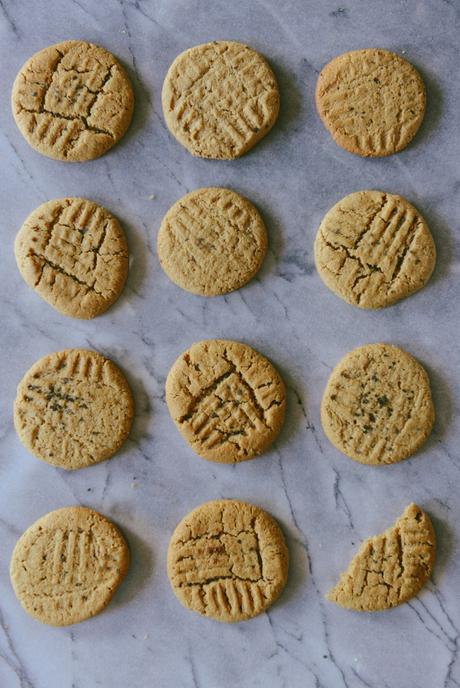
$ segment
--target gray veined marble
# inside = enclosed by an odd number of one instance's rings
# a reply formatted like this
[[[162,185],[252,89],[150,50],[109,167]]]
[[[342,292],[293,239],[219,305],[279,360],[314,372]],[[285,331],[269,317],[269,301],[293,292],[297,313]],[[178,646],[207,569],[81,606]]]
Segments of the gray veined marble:
[[[458,46],[460,3],[456,0],[317,1],[231,0],[51,0],[45,2],[0,0],[1,85],[0,122],[2,237],[1,263],[0,528],[0,688],[147,688],[257,688],[454,688],[460,685],[460,508],[458,496],[460,477],[460,393],[458,208],[460,204]],[[245,624],[222,626],[187,612],[176,602],[165,576],[167,538],[179,519],[199,502],[218,497],[236,497],[257,503],[281,521],[291,552],[291,576],[286,592],[269,612]],[[276,445],[264,457],[236,466],[214,465],[199,459],[187,448],[168,416],[163,394],[165,375],[178,354],[195,340],[209,336],[241,339],[272,359],[288,383],[287,423]],[[81,37],[107,47],[124,62],[134,82],[137,100],[133,125],[122,142],[101,159],[83,164],[60,164],[33,152],[16,129],[9,108],[9,89],[20,66],[33,52],[55,41]],[[136,394],[137,415],[131,439],[113,460],[69,475],[30,457],[14,435],[11,411],[17,381],[35,360],[49,351],[72,346],[91,346],[111,356],[126,372]],[[364,312],[347,305],[325,288],[314,270],[312,244],[321,216],[341,196],[365,187],[403,194],[418,207],[430,224],[438,249],[437,269],[427,288],[383,312]],[[281,84],[282,107],[279,123],[249,155],[231,163],[194,159],[167,133],[160,107],[161,80],[174,57],[189,46],[219,37],[245,41],[268,57]],[[8,581],[8,561],[16,538],[33,520],[49,510],[77,502],[94,507],[120,524],[132,548],[132,570],[110,607],[98,617],[74,627],[55,629],[39,625],[20,609]],[[347,350],[369,341],[391,341],[417,356],[430,372],[437,412],[435,431],[421,452],[411,460],[381,469],[358,465],[336,452],[324,437],[319,423],[319,403],[330,369]],[[131,273],[123,296],[109,312],[90,322],[66,320],[23,284],[14,262],[13,239],[25,216],[45,199],[82,194],[106,206],[124,222],[131,250]],[[333,56],[347,49],[381,46],[402,53],[421,71],[428,88],[428,113],[416,139],[403,153],[385,159],[365,160],[340,150],[315,116],[313,94],[318,70]],[[271,247],[261,272],[250,285],[228,296],[204,299],[181,291],[162,274],[155,253],[155,236],[164,212],[184,192],[205,185],[228,185],[256,203],[267,222]],[[346,612],[325,601],[323,597],[362,539],[387,527],[412,500],[431,513],[440,542],[433,582],[412,602],[385,614],[363,615]]]

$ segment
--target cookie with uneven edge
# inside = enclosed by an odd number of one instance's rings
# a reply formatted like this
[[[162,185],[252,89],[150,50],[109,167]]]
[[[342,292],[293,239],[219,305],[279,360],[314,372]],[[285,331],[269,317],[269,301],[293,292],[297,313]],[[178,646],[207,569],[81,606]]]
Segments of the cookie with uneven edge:
[[[134,411],[133,397],[125,377],[115,364],[97,352],[81,349],[68,349],[47,355],[37,361],[25,375],[18,386],[14,409],[14,422],[17,433],[24,446],[34,455],[52,465],[69,470],[86,467],[109,458],[119,449],[129,435]]]
[[[168,549],[167,572],[174,593],[184,607],[215,620],[228,623],[246,620],[260,614],[272,604],[285,586],[288,572],[288,552],[283,535],[278,525],[270,515],[258,507],[235,500],[218,500],[203,504],[192,511],[179,523],[172,535]]]
[[[27,142],[37,151],[56,160],[71,161],[85,161],[99,157],[119,141],[127,130],[133,113],[134,99],[132,88],[126,73],[114,56],[103,48],[84,41],[70,40],[49,46],[36,53],[23,65],[14,82],[12,93],[12,110],[17,125]]]
[[[163,219],[157,239],[157,247],[160,264],[170,279],[181,288],[198,295],[211,296],[228,293],[246,284],[257,272],[265,256],[267,245],[267,234],[263,221],[254,206],[242,196],[226,188],[202,188],[191,192],[180,199],[172,206]]]
[[[170,370],[166,382],[166,400],[170,414],[179,431],[194,451],[204,459],[222,463],[234,463],[250,459],[264,452],[275,439],[281,428],[285,413],[285,389],[283,381],[273,366],[267,359],[250,347],[239,342],[222,340],[205,340],[194,344],[178,358]]]
[[[356,192],[344,197],[330,209],[321,222],[315,242],[315,260],[317,269],[324,283],[336,294],[352,305],[372,309],[388,306],[422,288],[431,276],[436,261],[436,249],[430,232],[423,218],[413,206],[400,196],[373,190]]]
[[[97,614],[107,606],[126,573],[129,565],[129,552],[127,544],[118,529],[105,517],[88,508],[75,506],[58,509],[43,516],[27,529],[19,539],[13,551],[10,567],[10,577],[17,598],[27,613],[42,623],[54,626],[64,626],[80,622]]]
[[[370,48],[348,52],[336,57],[323,68],[318,79],[316,89],[316,106],[322,122],[337,144],[349,152],[362,156],[376,157],[390,155],[405,148],[416,134],[424,117],[426,98],[424,83],[417,70],[403,58],[387,50]]]
[[[395,463],[409,457],[425,442],[431,431],[434,420],[434,410],[428,376],[417,360],[399,348],[386,344],[369,344],[352,350],[337,365],[332,372],[326,387],[321,404],[321,420],[324,431],[328,438],[338,450],[358,462],[371,465],[383,465]]]
[[[392,526],[384,532],[365,541],[350,563],[348,569],[340,575],[338,583],[327,593],[327,599],[347,609],[372,612],[388,609],[399,605],[409,600],[419,592],[431,575],[435,559],[436,540],[434,531],[428,515],[415,504],[410,504]]]
[[[19,270],[25,282],[58,311],[67,316],[86,319],[93,318],[108,309],[118,297],[124,285],[128,271],[128,247],[119,222],[108,211],[89,200],[78,198],[63,198],[49,201],[41,205],[28,216],[18,234],[15,243],[15,254]]]
[[[170,132],[192,155],[205,158],[230,160],[237,158],[245,153],[267,134],[276,120],[279,110],[279,96],[278,87],[274,74],[264,58],[246,45],[230,41],[214,41],[190,48],[179,55],[169,68],[162,88],[162,103],[165,120]]]

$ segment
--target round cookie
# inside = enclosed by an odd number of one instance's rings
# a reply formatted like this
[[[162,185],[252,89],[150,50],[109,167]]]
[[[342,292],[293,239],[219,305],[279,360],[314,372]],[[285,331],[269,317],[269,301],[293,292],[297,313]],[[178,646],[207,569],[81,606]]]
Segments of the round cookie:
[[[134,98],[130,82],[124,70],[112,54],[100,47],[83,41],[71,40],[52,45],[36,53],[23,65],[14,83],[12,93],[12,110],[17,125],[27,142],[37,151],[56,160],[71,161],[84,161],[99,157],[120,140],[129,126],[133,112]]]
[[[354,192],[343,198],[331,208],[322,220],[315,242],[315,260],[317,269],[323,281],[331,290],[350,304],[363,308],[374,309],[390,305],[422,288],[431,276],[436,261],[436,249],[430,232],[423,218],[413,206],[400,196],[373,190]]]
[[[434,410],[428,376],[422,366],[411,356],[397,347],[385,344],[369,344],[352,350],[335,367],[328,381],[321,404],[321,421],[325,433],[334,446],[349,457],[363,464],[380,465],[395,463],[410,456],[420,447],[430,434],[434,420]]]
[[[249,619],[261,613],[271,605],[285,586],[288,570],[288,551],[280,528],[269,514],[253,505],[234,500],[218,500],[203,504],[192,511],[178,524],[170,540],[167,561],[167,572],[174,593],[182,605],[195,612],[222,622],[230,623]]]
[[[76,318],[90,319],[107,310],[118,297],[124,285],[128,271],[128,248],[120,224],[108,211],[89,200],[78,198],[63,198],[49,201],[41,205],[28,216],[18,234],[15,243],[15,254],[19,270],[26,283],[54,308],[65,315]]]
[[[129,435],[134,411],[134,404],[131,392],[125,377],[117,366],[99,353],[82,349],[68,349],[47,355],[36,362],[19,383],[14,408],[14,421],[17,434],[26,448],[37,457],[55,466],[70,470],[85,467],[109,458],[118,450]]]
[[[193,155],[205,158],[230,160],[237,158],[254,146],[273,126],[279,111],[279,95],[277,82],[271,69],[263,57],[247,46],[237,42],[227,41],[214,41],[190,48],[175,58],[166,75],[162,91],[162,105],[166,123],[173,136]]]
[[[24,610],[40,622],[54,626],[63,626],[80,622],[97,614],[107,606],[129,567],[129,550],[124,538],[114,524],[98,513],[88,508],[74,506],[58,509],[43,516],[27,529],[19,539],[13,551],[10,567],[10,577],[16,595]]]
[[[318,78],[316,90],[316,107],[323,123],[337,144],[346,150],[357,155],[377,157],[389,155],[404,149],[415,135],[424,117],[426,99],[424,83],[416,69],[403,58],[387,50],[373,48],[348,52],[336,57],[323,68]]]
[[[170,279],[180,287],[195,294],[210,296],[228,293],[246,284],[257,272],[265,256],[267,245],[267,236],[264,224],[258,212],[248,200],[233,191],[223,188],[202,188],[193,191],[180,199],[169,209],[162,222],[157,239],[157,248],[160,264]]]
[[[275,369],[267,359],[250,347],[239,342],[223,340],[205,340],[194,344],[177,359],[167,376],[166,385],[166,400],[171,417],[184,438],[196,453],[207,460],[223,463],[233,463],[250,459],[264,452],[277,436],[283,423],[285,412],[285,390],[284,383]]]
[[[358,611],[379,611],[391,608],[406,602],[417,594],[431,575],[435,559],[436,542],[435,535],[430,519],[416,504],[410,504],[392,527],[380,534],[370,538],[363,543],[347,569],[341,576],[336,586],[328,592],[327,599],[347,609]]]

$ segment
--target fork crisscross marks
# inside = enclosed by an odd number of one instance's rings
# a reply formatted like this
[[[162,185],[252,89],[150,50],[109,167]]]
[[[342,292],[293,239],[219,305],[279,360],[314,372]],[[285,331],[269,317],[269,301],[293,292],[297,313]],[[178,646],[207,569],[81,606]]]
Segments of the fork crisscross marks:
[[[422,121],[425,109],[425,89],[421,77],[412,65],[397,55],[386,50],[366,49],[346,53],[335,58],[323,68],[317,82],[316,97],[317,109],[324,124],[338,144],[351,152],[365,156],[377,156],[388,155],[403,149],[414,136]]]
[[[269,515],[254,506],[231,500],[222,500],[201,505],[182,520],[172,535],[168,552],[168,574],[175,594],[182,603],[193,610],[221,621],[236,621],[251,617],[263,611],[278,595],[286,580],[287,568],[287,551],[281,532]]]
[[[166,386],[166,399],[170,413],[180,432],[195,451],[204,458],[220,462],[235,462],[245,460],[263,452],[275,438],[279,431],[284,418],[285,402],[285,390],[281,379],[271,364],[262,356],[249,347],[239,343],[220,340],[211,340],[196,343],[176,361],[168,375]]]
[[[18,75],[13,86],[12,102],[13,112],[17,123],[24,136],[32,146],[44,154],[57,159],[74,161],[91,159],[102,154],[121,138],[130,122],[133,106],[133,93],[128,79],[121,67],[112,55],[100,47],[81,41],[66,41],[47,48],[33,55],[25,64]]]
[[[248,200],[228,189],[220,188],[204,188],[195,190],[178,200],[169,210],[162,221],[157,240],[159,260],[167,275],[179,286],[193,293],[210,296],[226,293],[242,286],[252,278],[259,268],[266,252],[267,240],[265,227],[259,214]]]
[[[30,214],[16,237],[15,250],[18,267],[27,284],[33,288],[49,303],[61,312],[72,317],[92,318],[106,310],[117,298],[126,279],[128,268],[128,251],[123,232],[117,220],[103,208],[88,200],[77,198],[65,198],[46,202]]]
[[[392,527],[384,532],[365,541],[345,572],[341,574],[339,582],[327,595],[328,599],[344,607],[361,611],[378,611],[399,605],[417,594],[431,574],[435,556],[435,536],[429,517],[417,506],[411,503]]]
[[[428,377],[420,364],[407,353],[393,346],[381,344],[372,344],[350,351],[333,370],[324,393],[321,408],[321,419],[325,433],[337,448],[351,458],[362,463],[377,465],[393,463],[408,457],[420,447],[430,433],[434,418],[434,413]]]
[[[105,607],[126,572],[129,558],[126,543],[117,529],[106,519],[92,510],[80,507],[68,507],[47,514],[30,527],[17,542],[11,561],[11,577],[16,594],[26,610],[41,621],[55,625],[63,625],[76,622],[93,615]]]
[[[436,253],[434,243],[426,223],[416,209],[402,197],[377,191],[361,191],[349,195],[339,201],[325,216],[320,226],[315,243],[315,260],[320,275],[329,288],[351,304],[366,308],[377,308],[390,305],[422,288],[433,271]]]
[[[162,95],[163,110],[167,124],[173,134],[192,154],[209,158],[231,159],[239,156],[251,148],[273,125],[279,111],[279,96],[275,77],[265,60],[253,50],[239,43],[218,41],[193,47],[178,56],[171,66],[165,79]]]

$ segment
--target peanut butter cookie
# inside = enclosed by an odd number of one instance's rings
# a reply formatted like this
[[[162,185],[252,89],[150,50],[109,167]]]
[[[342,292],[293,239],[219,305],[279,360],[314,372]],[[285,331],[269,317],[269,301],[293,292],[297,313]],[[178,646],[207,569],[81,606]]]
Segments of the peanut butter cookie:
[[[128,436],[133,418],[134,404],[131,392],[125,377],[117,366],[99,353],[81,349],[68,349],[47,355],[36,362],[19,383],[14,408],[14,422],[19,438],[27,449],[37,457],[55,466],[70,470],[85,467],[109,458],[119,449]]]
[[[327,599],[345,608],[357,611],[380,611],[400,605],[417,595],[430,576],[434,565],[436,544],[434,531],[429,517],[416,504],[410,504],[392,527],[383,533],[366,540],[352,560],[348,568],[341,576],[337,584],[327,595]]]
[[[106,310],[118,298],[126,279],[128,271],[128,247],[119,222],[106,210],[91,201],[79,198],[63,198],[49,201],[41,205],[28,216],[16,238],[15,253],[18,267],[25,282],[58,311],[70,317],[88,319],[93,318]]]
[[[267,244],[266,230],[260,215],[251,203],[237,193],[225,188],[202,188],[191,192],[177,201],[169,210],[162,221],[157,240],[157,247],[160,264],[170,279],[181,288],[199,295],[210,296],[228,293],[239,288],[251,279],[258,270],[265,255]]]
[[[107,606],[129,567],[129,550],[121,533],[108,519],[88,508],[73,506],[52,511],[39,519],[24,532],[14,548],[10,566],[10,576],[15,593],[24,610],[40,622],[54,626],[65,626],[85,620],[97,614]]]
[[[324,67],[319,76],[316,89],[316,107],[323,123],[338,145],[348,151],[361,156],[386,156],[404,149],[415,135],[423,119],[426,99],[424,84],[418,72],[409,62],[392,52],[381,49],[365,49],[345,53],[335,58]]]
[[[425,221],[415,208],[402,197],[378,191],[360,191],[344,197],[326,214],[320,226],[315,242],[315,258],[317,269],[322,279],[331,290],[350,304],[364,308],[374,309],[390,305],[422,288],[431,276],[435,264],[436,252],[433,240]]]
[[[191,610],[219,621],[230,623],[249,619],[264,611],[273,603],[285,585],[288,571],[288,552],[282,532],[271,516],[256,506],[234,500],[218,500],[203,504],[192,511],[176,527],[169,544],[167,566],[168,576],[173,590],[180,603]]]
[[[278,373],[269,361],[253,349],[239,342],[222,340],[205,340],[195,344],[178,358],[170,370],[166,382],[166,401],[172,418],[180,432],[196,453],[207,460],[224,463],[232,463],[250,459],[266,450],[279,433],[284,419],[285,409],[285,387]]]
[[[278,115],[279,107],[279,93],[275,76],[264,58],[247,46],[237,42],[225,41],[214,41],[188,49],[176,58],[167,72],[162,91],[162,102],[165,121],[171,133],[189,152],[198,157],[229,160],[239,157],[255,145],[272,127]]]
[[[40,153],[57,160],[70,161],[84,161],[99,157],[120,140],[129,126],[133,111],[134,97],[130,82],[124,70],[112,54],[100,47],[83,41],[69,40],[48,47],[34,54],[22,67],[14,83],[12,93],[12,109],[16,123],[27,142]]]
[[[352,350],[335,367],[326,386],[321,405],[321,420],[325,434],[337,449],[358,462],[373,465],[383,465],[397,462],[410,456],[420,447],[430,434],[434,420],[434,410],[428,376],[417,360],[397,347],[386,344],[370,344]]]

